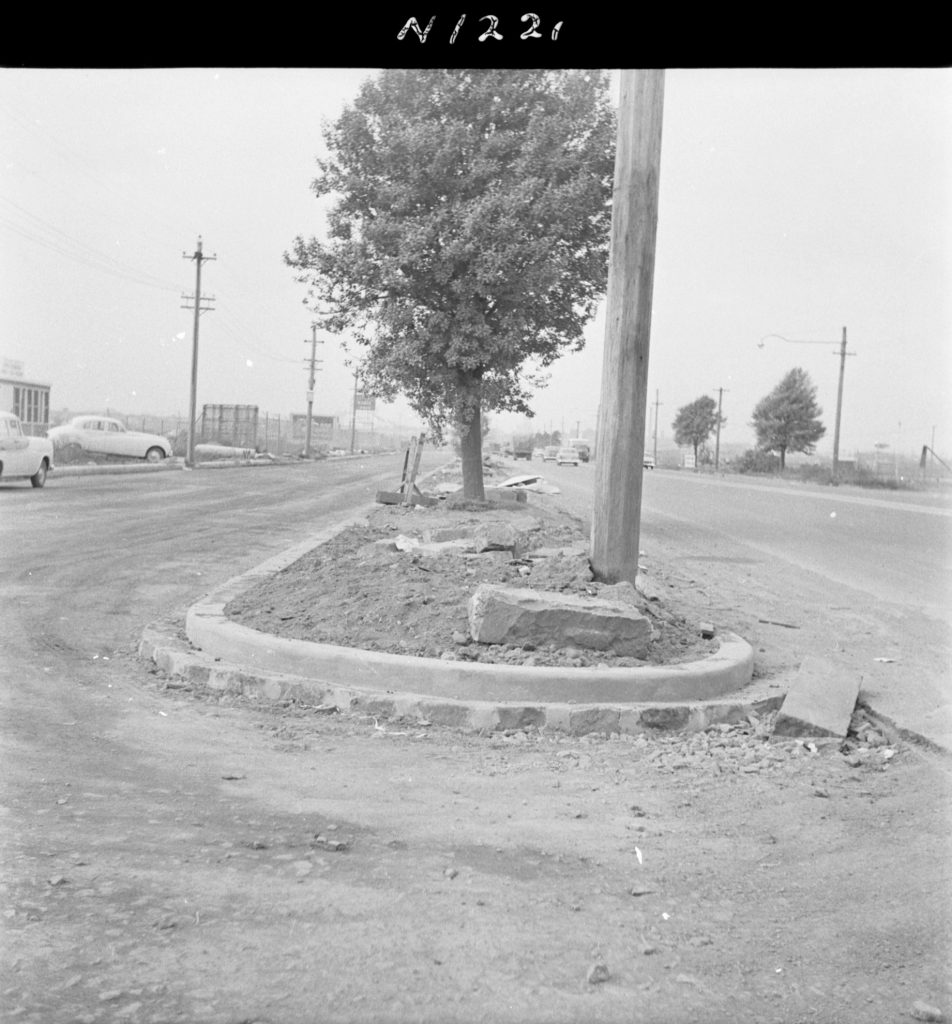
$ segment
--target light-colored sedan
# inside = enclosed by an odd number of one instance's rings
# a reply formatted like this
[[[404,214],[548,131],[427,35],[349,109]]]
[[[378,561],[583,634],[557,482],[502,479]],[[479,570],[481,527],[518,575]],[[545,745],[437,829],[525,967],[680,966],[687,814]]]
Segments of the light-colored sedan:
[[[172,446],[169,440],[161,435],[127,430],[119,420],[95,415],[76,416],[66,424],[50,429],[46,434],[57,448],[74,445],[91,454],[101,454],[120,457],[144,459],[150,462],[159,462],[172,455]]]
[[[571,465],[578,466],[580,463],[580,458],[577,449],[570,447],[563,447],[558,450],[556,458],[557,465]]]
[[[12,413],[0,412],[0,479],[29,479],[33,487],[40,488],[44,486],[49,471],[53,469],[53,444],[48,438],[28,436],[24,434],[19,418]]]

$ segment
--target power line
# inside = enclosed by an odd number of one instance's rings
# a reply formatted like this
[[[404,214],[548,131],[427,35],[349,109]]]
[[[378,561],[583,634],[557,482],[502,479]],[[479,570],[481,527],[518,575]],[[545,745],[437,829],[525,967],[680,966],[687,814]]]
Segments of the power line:
[[[23,209],[25,214],[35,220],[48,231],[62,236],[64,243],[50,238],[45,238],[26,227],[4,217],[0,217],[0,224],[29,241],[86,267],[144,286],[166,291],[179,291],[178,287],[167,281],[128,265],[74,238],[67,233],[46,222]],[[22,210],[18,205],[0,196],[1,201]]]

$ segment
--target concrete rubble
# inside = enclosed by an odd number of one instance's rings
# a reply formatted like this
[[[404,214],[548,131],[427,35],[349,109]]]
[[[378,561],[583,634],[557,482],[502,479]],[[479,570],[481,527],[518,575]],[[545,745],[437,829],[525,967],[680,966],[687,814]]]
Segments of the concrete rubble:
[[[846,736],[859,694],[860,680],[857,675],[842,668],[827,659],[810,656],[804,659],[780,709],[774,727],[774,735],[781,737],[842,738]]]
[[[470,632],[476,642],[490,644],[531,643],[537,645],[552,643],[611,652],[624,656],[643,657],[651,638],[651,623],[632,604],[625,601],[487,584],[480,585],[470,600],[469,613]]]

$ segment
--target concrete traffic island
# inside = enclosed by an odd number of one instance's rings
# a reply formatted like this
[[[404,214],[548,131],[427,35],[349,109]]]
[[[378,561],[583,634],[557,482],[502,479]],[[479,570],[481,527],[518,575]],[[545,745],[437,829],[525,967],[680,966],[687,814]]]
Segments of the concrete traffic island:
[[[752,688],[753,650],[743,638],[729,633],[722,636],[717,651],[701,660],[686,663],[618,668],[545,667],[453,661],[385,653],[280,637],[248,628],[226,617],[225,606],[265,576],[272,575],[358,520],[360,516],[341,523],[219,587],[188,609],[185,625],[187,643],[153,626],[147,629],[140,644],[140,655],[171,677],[222,692],[239,693],[270,701],[291,699],[325,708],[355,711],[381,718],[417,719],[481,732],[536,727],[578,735],[591,732],[632,733],[700,730],[714,723],[739,721],[776,710],[784,698],[778,683]]]

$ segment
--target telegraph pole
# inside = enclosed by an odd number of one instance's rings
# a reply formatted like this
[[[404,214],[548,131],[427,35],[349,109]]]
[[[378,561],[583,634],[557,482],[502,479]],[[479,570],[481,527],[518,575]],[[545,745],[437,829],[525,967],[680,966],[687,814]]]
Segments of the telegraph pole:
[[[847,330],[845,325],[842,329],[842,339],[840,349],[840,362],[835,423],[832,476],[834,483],[837,479],[838,475],[841,416],[844,380],[847,339]]]
[[[614,179],[605,343],[597,435],[599,444],[592,516],[591,564],[596,579],[612,583],[624,580],[634,583],[637,576],[647,399],[648,363],[659,188],[664,82],[663,69],[622,69]]]
[[[358,371],[354,372],[354,385],[351,423],[350,452],[352,455],[355,451],[356,422],[358,391]]]
[[[658,412],[660,404],[659,397],[659,392],[656,388],[656,396],[654,404],[653,402],[654,410],[653,450],[653,456],[655,465],[657,468],[658,417]]]
[[[194,309],[192,360],[191,369],[189,417],[187,435],[186,465],[190,468],[194,466],[194,456],[197,386],[199,319],[201,312],[211,310],[212,306],[203,306],[202,303],[214,301],[214,297],[205,297],[201,295],[201,267],[203,261],[214,260],[216,256],[202,256],[202,238],[198,236],[196,251],[191,255],[183,252],[183,258],[196,261],[196,283],[194,296],[182,295],[186,302],[181,308]]]
[[[718,388],[718,401],[716,427],[715,465],[715,472],[717,472],[719,465],[719,453],[720,439],[721,419],[722,395],[725,390],[724,388]]]
[[[312,337],[310,342],[304,341],[311,345],[310,366],[309,370],[308,389],[306,396],[307,402],[307,414],[304,458],[310,458],[311,453],[312,421],[316,365],[319,361],[315,359],[317,340],[317,325],[312,323]]]

